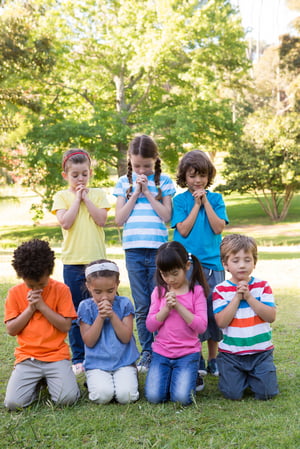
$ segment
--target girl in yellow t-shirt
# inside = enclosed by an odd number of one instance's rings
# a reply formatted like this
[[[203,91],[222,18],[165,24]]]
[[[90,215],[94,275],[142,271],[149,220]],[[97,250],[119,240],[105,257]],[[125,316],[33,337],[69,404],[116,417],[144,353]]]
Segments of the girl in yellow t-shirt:
[[[63,236],[62,257],[64,282],[69,286],[76,312],[81,301],[89,296],[85,286],[85,265],[96,259],[105,258],[105,237],[103,228],[107,218],[107,211],[110,207],[108,200],[104,191],[99,188],[88,188],[88,183],[92,173],[90,156],[87,151],[80,149],[71,149],[63,154],[62,169],[62,176],[68,183],[68,189],[59,191],[54,195],[52,213],[55,214],[62,229]],[[73,321],[69,334],[69,338],[72,354],[73,371],[77,375],[83,372],[84,346],[77,322]]]

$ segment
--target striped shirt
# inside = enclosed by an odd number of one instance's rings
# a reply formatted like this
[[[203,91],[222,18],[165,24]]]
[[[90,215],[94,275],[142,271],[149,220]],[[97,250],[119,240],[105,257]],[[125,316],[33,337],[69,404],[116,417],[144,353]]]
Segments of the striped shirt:
[[[246,300],[241,300],[238,308],[232,321],[226,328],[222,329],[223,333],[223,339],[219,344],[219,351],[224,352],[242,355],[269,350],[273,348],[270,322],[266,322],[259,317],[249,305]],[[230,302],[236,293],[237,286],[228,280],[226,280],[215,287],[213,294],[213,309],[215,314],[221,312]],[[275,307],[274,299],[271,288],[267,282],[251,277],[249,284],[249,290],[252,296],[268,306]]]
[[[160,217],[154,210],[150,203],[143,193],[140,193],[135,205],[124,225],[123,232],[123,249],[144,248],[150,248],[155,249],[159,247],[168,240],[168,233],[166,225]],[[173,183],[169,176],[162,174],[160,176],[160,187],[163,197],[170,195],[172,197],[175,193],[175,188]],[[116,197],[121,196],[126,198],[126,193],[130,185],[126,174],[119,178],[113,193]],[[148,189],[154,197],[159,193],[154,181],[154,174],[147,176],[148,182]],[[137,175],[133,172],[133,193],[136,188],[136,181]]]

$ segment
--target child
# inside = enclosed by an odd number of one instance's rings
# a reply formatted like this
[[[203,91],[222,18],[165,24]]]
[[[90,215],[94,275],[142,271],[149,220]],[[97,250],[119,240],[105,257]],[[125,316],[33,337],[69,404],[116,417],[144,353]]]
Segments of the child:
[[[41,380],[45,378],[52,401],[58,404],[73,404],[80,395],[76,379],[71,367],[69,348],[65,341],[72,321],[76,316],[69,288],[65,285],[50,278],[53,271],[55,257],[47,242],[38,239],[34,239],[20,245],[14,252],[12,264],[17,274],[24,282],[10,289],[5,304],[5,323],[8,334],[12,336],[17,336],[18,346],[15,351],[16,360],[14,369],[8,382],[4,404],[10,410],[26,407],[32,403],[38,396],[38,386]]]
[[[139,339],[142,350],[141,358],[138,364],[138,371],[143,372],[148,370],[151,359],[151,345],[153,341],[153,334],[147,330],[145,323],[151,300],[151,294],[154,288],[154,276],[156,268],[155,261],[157,250],[162,244],[168,240],[168,233],[165,223],[169,221],[171,216],[171,198],[176,191],[170,178],[166,175],[161,173],[161,163],[156,144],[149,136],[142,135],[137,137],[130,143],[128,154],[128,170],[127,175],[120,177],[113,193],[117,197],[116,206],[116,222],[119,227],[124,224],[123,235],[123,245],[130,284],[136,310],[136,322]]]
[[[207,324],[207,307],[206,296],[208,289],[199,261],[195,256],[190,256],[193,263],[191,278],[187,280],[187,272],[190,268],[191,264],[188,253],[180,243],[174,241],[163,244],[159,249],[156,260],[157,266],[156,277],[157,285],[152,295],[150,308],[146,323],[150,332],[156,332],[155,340],[152,345],[153,351],[152,359],[146,380],[145,389],[145,394],[148,401],[154,403],[160,403],[169,400],[186,405],[190,404],[196,387],[201,345],[197,334],[205,331]]]
[[[223,264],[226,270],[231,274],[231,278],[216,286],[213,296],[213,307],[217,323],[223,330],[224,339],[219,343],[218,365],[220,373],[219,382],[219,387],[224,396],[229,399],[238,400],[242,398],[244,390],[248,387],[254,392],[256,399],[269,399],[278,394],[276,371],[273,361],[273,345],[271,339],[271,330],[270,323],[275,320],[276,312],[274,300],[271,289],[267,282],[250,276],[257,262],[257,247],[253,238],[237,234],[232,234],[224,237],[221,246],[221,255]]]
[[[186,191],[175,196],[173,202],[173,213],[171,226],[175,228],[174,235],[174,240],[183,244],[187,251],[193,253],[200,261],[211,292],[208,297],[208,324],[207,331],[199,339],[208,342],[208,362],[206,371],[204,358],[200,357],[199,374],[204,375],[208,372],[218,377],[218,369],[216,361],[218,342],[222,337],[222,333],[216,324],[214,317],[212,305],[212,292],[216,284],[220,283],[226,278],[220,257],[221,234],[228,221],[225,205],[221,194],[207,190],[212,183],[216,174],[216,169],[205,152],[199,150],[195,150],[185,154],[178,165],[177,182],[180,187],[187,187]],[[205,387],[203,380],[200,375],[198,390]]]
[[[119,285],[119,270],[116,263],[103,259],[93,262],[87,266],[85,273],[86,277],[86,284],[92,298],[82,301],[79,306],[78,313],[80,329],[85,346],[85,368],[90,401],[102,404],[108,403],[115,397],[119,403],[124,404],[135,401],[139,398],[137,374],[135,363],[139,355],[133,335],[133,322],[134,312],[133,305],[127,297],[117,296],[117,289]]]
[[[54,197],[52,211],[57,217],[58,221],[62,228],[63,238],[62,256],[64,281],[70,288],[74,305],[77,311],[80,301],[88,296],[85,286],[85,278],[84,273],[85,265],[100,257],[105,257],[104,234],[103,227],[106,221],[109,204],[105,194],[100,188],[87,188],[92,173],[90,156],[85,150],[77,149],[71,149],[64,153],[62,165],[63,169],[62,176],[68,183],[68,189],[57,192]],[[84,348],[78,324],[74,321],[69,333],[69,339],[72,351],[73,370],[76,375],[83,373]]]

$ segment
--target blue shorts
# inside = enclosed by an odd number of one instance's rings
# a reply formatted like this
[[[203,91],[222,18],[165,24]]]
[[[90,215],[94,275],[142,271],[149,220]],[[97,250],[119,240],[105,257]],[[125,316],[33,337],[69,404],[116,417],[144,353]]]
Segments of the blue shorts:
[[[221,329],[217,326],[214,315],[213,311],[212,296],[213,291],[216,285],[224,281],[225,277],[225,271],[216,271],[208,269],[209,268],[202,267],[206,279],[209,285],[210,291],[207,301],[208,324],[207,329],[203,334],[199,335],[199,338],[201,342],[209,340],[209,339],[218,342],[222,340],[223,336]]]
[[[218,352],[217,361],[219,372],[219,389],[227,399],[238,400],[242,398],[245,389],[249,387],[254,394],[256,399],[265,400],[270,399],[279,393],[277,381],[276,370],[273,360],[273,350],[266,350],[268,351],[258,352],[253,354],[241,355],[232,354],[223,352]]]

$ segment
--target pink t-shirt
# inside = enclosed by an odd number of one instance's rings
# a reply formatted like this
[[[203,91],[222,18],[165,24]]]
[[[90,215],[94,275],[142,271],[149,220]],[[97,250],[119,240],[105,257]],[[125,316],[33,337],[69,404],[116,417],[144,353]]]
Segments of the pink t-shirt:
[[[207,301],[203,289],[200,285],[196,285],[193,292],[191,291],[183,295],[178,295],[177,300],[195,315],[193,321],[188,325],[174,308],[172,309],[165,321],[161,322],[156,319],[156,315],[166,303],[164,292],[162,298],[158,298],[158,288],[156,287],[153,292],[151,298],[151,303],[146,322],[147,329],[151,332],[157,332],[152,347],[153,351],[163,356],[170,358],[175,358],[201,351],[201,344],[197,335],[205,332],[207,325]]]

